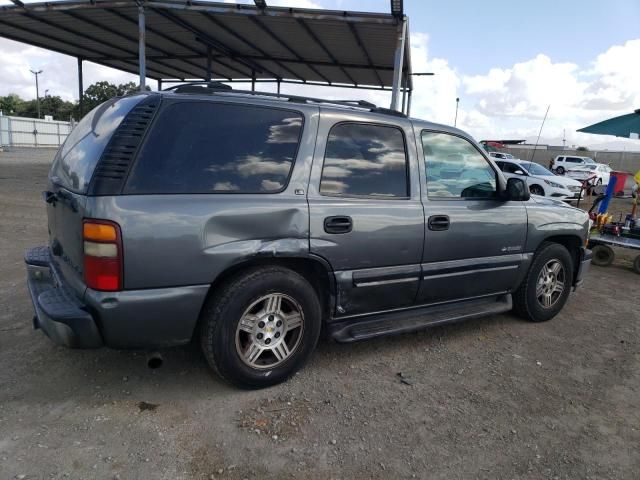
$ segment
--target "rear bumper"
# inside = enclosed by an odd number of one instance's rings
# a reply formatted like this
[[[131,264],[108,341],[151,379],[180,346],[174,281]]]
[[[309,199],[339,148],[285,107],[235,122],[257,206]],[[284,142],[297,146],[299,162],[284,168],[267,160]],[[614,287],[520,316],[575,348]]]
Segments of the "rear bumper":
[[[74,348],[97,348],[103,345],[102,337],[92,315],[87,311],[86,307],[64,283],[58,271],[52,267],[49,247],[37,247],[26,252],[25,261],[27,268],[27,279],[28,287],[35,312],[34,323],[34,328],[41,329],[54,343]]]
[[[209,285],[202,285],[140,290],[128,290],[117,292],[104,292],[86,289],[81,299],[70,289],[52,261],[48,247],[38,247],[28,251],[24,257],[27,265],[28,285],[35,312],[34,327],[42,329],[55,343],[74,348],[97,348],[104,345],[115,348],[138,348],[143,349],[167,347],[184,344],[190,341],[203,304],[209,289]]]
[[[579,262],[577,271],[575,276],[574,285],[574,289],[578,288],[583,282],[584,278],[589,270],[591,262],[592,256],[592,251],[582,246],[579,255]]]

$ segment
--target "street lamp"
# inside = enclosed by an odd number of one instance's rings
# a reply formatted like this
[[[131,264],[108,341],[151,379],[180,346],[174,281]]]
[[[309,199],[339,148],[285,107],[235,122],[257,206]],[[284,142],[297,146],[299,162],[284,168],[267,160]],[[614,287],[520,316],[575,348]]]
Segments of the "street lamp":
[[[38,75],[44,72],[41,70],[38,71],[30,70],[32,74],[36,75],[35,76],[36,90],[37,110],[37,117],[39,120],[40,116],[40,105],[39,96]]]
[[[457,117],[458,113],[459,97],[457,97],[456,100],[456,107],[454,123],[454,127],[457,126]]]

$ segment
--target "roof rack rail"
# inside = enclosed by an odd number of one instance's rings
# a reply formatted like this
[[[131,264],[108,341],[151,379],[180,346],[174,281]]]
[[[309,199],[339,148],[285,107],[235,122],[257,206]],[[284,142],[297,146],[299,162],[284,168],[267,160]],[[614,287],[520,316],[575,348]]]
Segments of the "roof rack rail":
[[[378,106],[371,102],[363,100],[334,100],[280,93],[276,93],[248,90],[237,90],[226,84],[216,81],[197,81],[193,82],[187,82],[164,89],[162,91],[173,91],[177,93],[209,94],[216,93],[250,95],[265,97],[285,99],[290,102],[324,104],[335,105],[359,108],[375,113],[406,117],[402,112]]]
[[[214,90],[232,90],[232,87],[228,85],[221,82],[215,81],[195,81],[191,82],[186,82],[163,89],[162,91],[171,91],[182,92],[190,90],[189,87],[197,86],[199,88],[193,93],[199,92],[201,93],[203,87]]]

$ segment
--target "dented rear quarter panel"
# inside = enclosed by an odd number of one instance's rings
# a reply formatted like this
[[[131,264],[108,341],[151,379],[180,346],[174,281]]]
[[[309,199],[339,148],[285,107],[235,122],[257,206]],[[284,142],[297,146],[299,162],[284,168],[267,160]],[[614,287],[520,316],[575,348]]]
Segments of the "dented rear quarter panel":
[[[306,196],[318,124],[318,107],[301,105],[298,110],[305,116],[304,130],[289,183],[283,193],[269,194],[231,194],[129,195],[89,197],[87,207],[87,216],[108,219],[118,223],[122,231],[124,258],[124,285],[127,290],[206,284],[212,283],[220,273],[232,266],[257,257],[306,256],[309,252],[309,217]]]

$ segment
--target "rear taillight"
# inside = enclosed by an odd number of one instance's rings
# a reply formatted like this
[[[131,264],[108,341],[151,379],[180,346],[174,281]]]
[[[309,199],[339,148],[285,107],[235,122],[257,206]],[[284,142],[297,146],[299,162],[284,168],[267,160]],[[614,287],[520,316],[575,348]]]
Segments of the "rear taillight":
[[[108,291],[118,291],[122,289],[122,276],[123,266],[122,245],[120,228],[116,223],[104,220],[86,219],[83,224],[84,258],[84,279],[87,286],[95,290]]]

